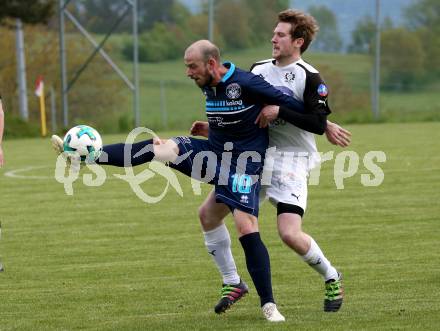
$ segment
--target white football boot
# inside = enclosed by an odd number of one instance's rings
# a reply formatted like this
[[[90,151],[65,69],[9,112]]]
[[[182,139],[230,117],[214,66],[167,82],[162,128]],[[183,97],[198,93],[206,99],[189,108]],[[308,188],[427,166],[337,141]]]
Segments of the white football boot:
[[[56,135],[52,135],[51,139],[51,143],[53,148],[57,154],[58,155],[62,153],[63,153],[63,141],[60,137]]]
[[[284,316],[279,312],[275,303],[269,302],[262,306],[262,311],[265,318],[270,322],[284,322],[285,320]]]
[[[67,169],[71,169],[75,172],[79,172],[81,165],[80,159],[73,156],[68,156],[67,157],[65,152],[64,154],[63,141],[60,137],[56,135],[52,135],[51,139],[51,143],[52,147],[58,156],[59,155],[61,154],[66,161]]]

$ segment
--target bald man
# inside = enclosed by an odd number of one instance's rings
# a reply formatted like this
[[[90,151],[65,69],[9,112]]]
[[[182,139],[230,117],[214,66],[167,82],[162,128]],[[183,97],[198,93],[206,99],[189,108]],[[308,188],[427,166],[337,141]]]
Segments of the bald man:
[[[206,40],[199,40],[188,47],[185,52],[184,59],[187,76],[194,81],[206,97],[206,113],[210,128],[208,140],[189,137],[177,137],[164,141],[155,142],[151,139],[128,146],[122,143],[104,146],[103,150],[107,156],[107,162],[97,160],[97,163],[122,167],[127,166],[134,166],[155,160],[168,162],[169,166],[189,176],[214,185],[214,192],[208,196],[209,200],[199,212],[205,220],[202,225],[205,235],[206,245],[223,277],[222,296],[215,308],[216,313],[223,313],[248,292],[248,287],[240,278],[235,267],[228,271],[232,255],[223,249],[225,242],[230,242],[229,234],[222,220],[218,222],[217,214],[231,213],[245,254],[247,268],[259,296],[263,314],[268,321],[277,322],[285,320],[278,310],[273,295],[271,281],[270,262],[267,250],[260,237],[258,227],[259,196],[260,186],[259,177],[263,167],[263,162],[268,144],[268,131],[255,123],[265,104],[278,105],[297,113],[299,117],[306,116],[303,104],[276,89],[259,76],[240,69],[230,62],[221,63],[220,52],[216,45]],[[58,153],[62,152],[62,139],[53,135],[52,142]],[[124,158],[124,150],[131,151],[129,156]],[[298,126],[303,125],[302,121],[298,121]]]

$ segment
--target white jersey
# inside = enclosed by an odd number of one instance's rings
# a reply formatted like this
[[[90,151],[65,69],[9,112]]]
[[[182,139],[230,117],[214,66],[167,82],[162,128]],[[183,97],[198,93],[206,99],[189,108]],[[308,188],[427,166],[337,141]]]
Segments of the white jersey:
[[[307,111],[325,107],[325,111],[330,112],[327,105],[327,89],[317,70],[313,67],[301,59],[295,62],[283,67],[276,66],[274,59],[268,59],[254,64],[251,70],[254,74],[259,75],[272,85],[286,94],[304,103]],[[317,155],[317,149],[314,134],[299,128],[289,123],[282,119],[277,119],[271,123],[269,127],[270,147],[276,147],[276,151],[291,152],[312,155]]]

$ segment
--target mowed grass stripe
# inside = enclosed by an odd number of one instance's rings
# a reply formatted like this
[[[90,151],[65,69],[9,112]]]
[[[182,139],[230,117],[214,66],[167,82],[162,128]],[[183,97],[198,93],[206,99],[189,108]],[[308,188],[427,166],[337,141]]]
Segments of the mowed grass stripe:
[[[437,294],[440,284],[438,259],[440,178],[439,145],[440,123],[416,123],[350,126],[353,136],[352,150],[360,154],[359,173],[344,181],[345,190],[337,190],[334,180],[334,159],[322,165],[320,185],[309,187],[309,203],[303,228],[313,236],[330,259],[344,273],[346,297],[342,310],[336,314],[322,313],[323,285],[321,279],[292,252],[283,245],[277,234],[274,208],[267,202],[262,205],[260,227],[271,256],[274,292],[278,303],[287,320],[286,324],[273,326],[263,320],[255,290],[252,285],[250,295],[225,315],[218,316],[213,313],[213,306],[218,299],[221,282],[217,271],[205,249],[197,218],[197,208],[211,187],[204,186],[202,196],[194,196],[189,179],[178,175],[184,194],[182,198],[172,189],[162,202],[150,205],[138,200],[126,182],[116,179],[109,180],[101,187],[87,187],[80,181],[74,184],[74,196],[66,196],[62,185],[53,180],[8,178],[3,175],[8,171],[33,166],[48,166],[43,169],[30,171],[29,175],[53,176],[55,159],[46,139],[7,140],[4,144],[7,165],[0,170],[0,217],[3,233],[0,243],[0,255],[7,271],[0,273],[0,330],[258,330],[287,329],[308,330],[387,330],[391,329],[436,330],[439,324],[440,299]],[[380,187],[364,187],[360,180],[360,173],[371,173],[362,164],[363,155],[370,150],[383,150],[387,156],[387,162],[378,164],[386,174]],[[245,267],[243,254],[232,223],[228,216],[234,252],[239,270],[246,281],[252,283]],[[151,194],[160,194],[166,182],[158,178],[144,183],[142,187]],[[329,145],[320,137],[318,142],[322,151],[334,150],[336,155],[343,150]],[[123,136],[103,136],[106,142],[125,140]],[[109,179],[113,173],[124,174],[123,170],[105,167]],[[165,136],[176,135],[168,131]]]

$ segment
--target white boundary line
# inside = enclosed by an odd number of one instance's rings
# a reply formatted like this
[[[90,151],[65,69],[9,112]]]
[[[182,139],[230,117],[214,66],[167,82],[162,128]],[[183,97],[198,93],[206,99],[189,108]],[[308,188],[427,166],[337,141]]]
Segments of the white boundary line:
[[[55,176],[45,176],[25,175],[21,173],[23,173],[34,170],[47,168],[54,169],[52,166],[46,166],[31,166],[23,168],[16,169],[10,170],[6,172],[3,174],[5,177],[17,179],[21,179],[40,180],[46,180],[51,179],[55,180]],[[116,174],[112,174],[112,176],[107,177],[106,180],[117,180],[120,178],[112,177]]]
[[[5,178],[6,177],[18,179],[36,179],[41,180],[54,179],[54,177],[52,176],[33,176],[19,175],[22,173],[33,170],[47,168],[52,168],[49,166],[29,166],[31,167],[22,168],[8,171],[4,173]]]

